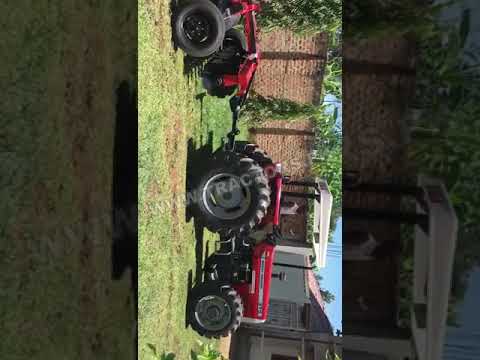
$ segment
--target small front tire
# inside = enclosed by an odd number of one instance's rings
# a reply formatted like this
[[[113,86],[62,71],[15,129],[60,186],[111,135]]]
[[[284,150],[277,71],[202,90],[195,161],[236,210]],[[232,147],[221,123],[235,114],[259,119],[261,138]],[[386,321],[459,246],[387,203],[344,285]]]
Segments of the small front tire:
[[[241,299],[237,292],[228,285],[223,285],[218,282],[207,282],[199,285],[193,289],[188,306],[188,322],[193,329],[202,336],[209,338],[213,338],[226,337],[237,330],[242,320],[243,312],[243,307]]]

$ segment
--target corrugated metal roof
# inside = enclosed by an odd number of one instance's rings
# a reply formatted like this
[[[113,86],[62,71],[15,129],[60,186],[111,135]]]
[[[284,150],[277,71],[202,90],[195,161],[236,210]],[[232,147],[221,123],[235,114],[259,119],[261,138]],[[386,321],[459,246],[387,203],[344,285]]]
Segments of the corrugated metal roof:
[[[322,297],[319,285],[312,270],[306,270],[306,274],[307,280],[309,286],[311,306],[310,319],[310,330],[316,332],[328,333],[333,335],[333,329],[329,320],[325,312],[325,303]],[[311,263],[310,262],[307,256],[307,262],[310,267]]]

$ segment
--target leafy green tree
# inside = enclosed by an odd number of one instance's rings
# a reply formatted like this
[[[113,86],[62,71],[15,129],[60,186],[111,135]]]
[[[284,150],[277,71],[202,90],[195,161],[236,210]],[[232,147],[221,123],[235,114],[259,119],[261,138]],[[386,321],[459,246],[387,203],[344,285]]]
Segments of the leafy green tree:
[[[320,290],[321,294],[323,299],[325,303],[329,304],[335,300],[335,296],[327,290],[321,289]]]
[[[297,33],[308,33],[335,32],[341,27],[342,15],[342,0],[264,0],[261,2],[262,10],[261,16],[258,17],[262,31],[269,31],[284,27]]]
[[[323,299],[326,303],[330,303],[334,301],[335,300],[335,296],[327,290],[320,288],[320,291]],[[323,279],[323,278],[318,271],[315,271],[314,274],[315,278],[319,284]]]
[[[323,94],[329,94],[334,96],[338,99],[342,99],[342,57],[338,54],[332,54],[329,58],[324,70],[323,87]]]
[[[309,117],[318,115],[321,110],[319,107],[309,104],[302,104],[287,99],[270,97],[265,97],[253,91],[242,111],[242,115],[249,121],[257,124],[269,119],[280,120],[288,120],[297,119],[301,117]]]

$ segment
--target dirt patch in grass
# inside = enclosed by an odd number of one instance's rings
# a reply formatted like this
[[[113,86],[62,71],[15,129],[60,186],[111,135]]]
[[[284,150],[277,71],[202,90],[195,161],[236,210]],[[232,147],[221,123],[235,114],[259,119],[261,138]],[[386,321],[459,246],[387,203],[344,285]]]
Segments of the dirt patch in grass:
[[[170,120],[166,134],[165,142],[166,146],[166,158],[169,170],[169,179],[171,199],[170,200],[171,211],[172,241],[175,245],[177,251],[182,251],[182,224],[185,218],[183,208],[184,205],[183,200],[185,193],[185,158],[184,154],[185,136],[185,126],[181,117],[176,113],[172,113],[166,117]]]

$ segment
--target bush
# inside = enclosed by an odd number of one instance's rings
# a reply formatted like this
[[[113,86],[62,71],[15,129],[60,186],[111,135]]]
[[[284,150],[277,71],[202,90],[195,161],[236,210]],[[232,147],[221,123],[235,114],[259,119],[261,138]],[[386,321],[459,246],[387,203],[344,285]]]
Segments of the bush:
[[[335,32],[341,27],[342,15],[342,0],[264,0],[262,3],[262,12],[258,19],[263,31],[271,31],[280,28],[285,28],[301,34],[306,34],[325,32]]]
[[[242,111],[242,116],[246,118],[247,121],[253,124],[260,124],[268,119],[281,120],[290,120],[297,119],[300,117],[309,117],[318,115],[321,110],[319,107],[307,104],[302,104],[292,101],[286,99],[269,97],[265,97],[259,94],[252,92]]]
[[[219,352],[215,350],[212,344],[204,343],[198,340],[198,351],[191,351],[191,360],[227,360]],[[151,349],[154,359],[163,360],[176,360],[176,355],[172,353],[168,353],[164,352],[162,354],[158,354],[155,346],[151,344],[146,345]]]

